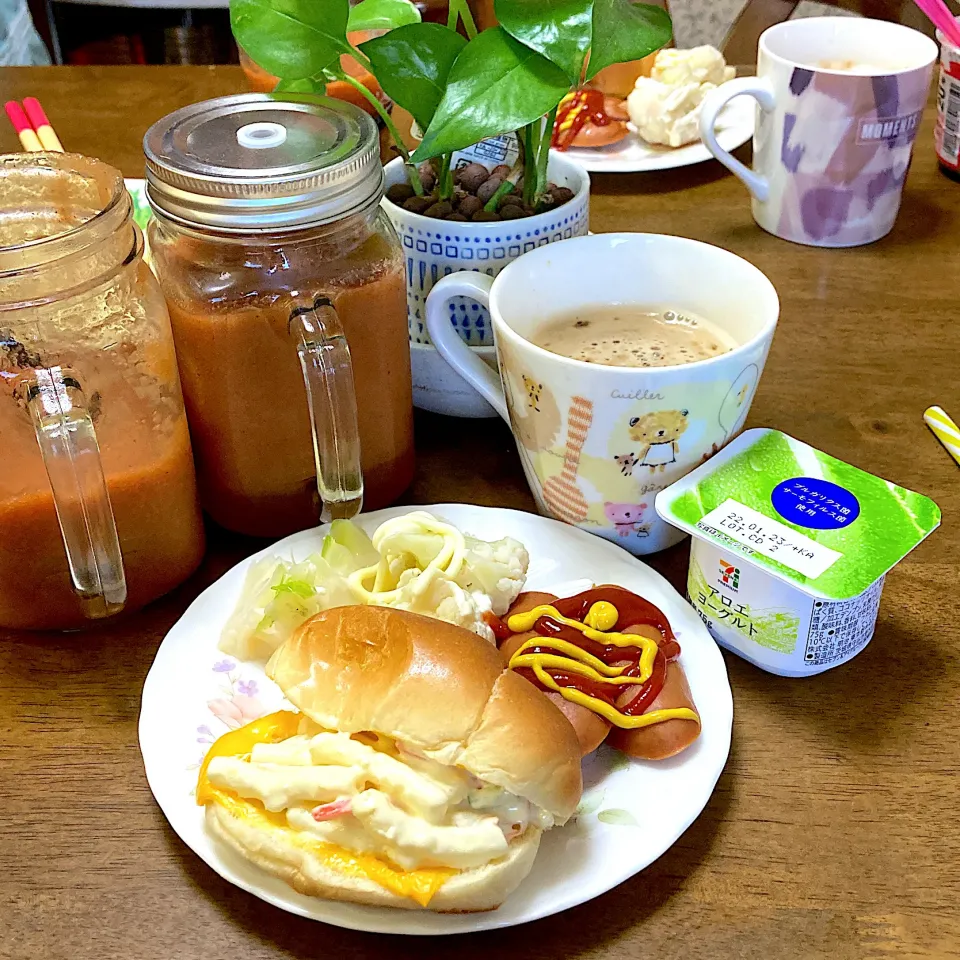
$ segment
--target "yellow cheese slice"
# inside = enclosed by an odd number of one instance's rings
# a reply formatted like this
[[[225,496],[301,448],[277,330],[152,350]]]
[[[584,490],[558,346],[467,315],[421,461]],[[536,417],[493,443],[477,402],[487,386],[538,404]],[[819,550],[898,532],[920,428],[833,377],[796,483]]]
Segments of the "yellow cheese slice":
[[[362,876],[399,895],[408,897],[426,908],[444,882],[459,871],[447,868],[422,868],[412,871],[400,870],[373,856],[354,853],[336,845],[314,840],[290,828],[283,813],[268,812],[258,801],[244,799],[231,792],[212,786],[207,775],[208,764],[214,756],[247,756],[254,744],[279,742],[297,734],[300,715],[289,711],[279,711],[223,735],[211,747],[200,769],[196,794],[197,804],[218,803],[231,813],[256,826],[269,826],[288,831],[292,842],[324,861],[327,866],[349,876]]]

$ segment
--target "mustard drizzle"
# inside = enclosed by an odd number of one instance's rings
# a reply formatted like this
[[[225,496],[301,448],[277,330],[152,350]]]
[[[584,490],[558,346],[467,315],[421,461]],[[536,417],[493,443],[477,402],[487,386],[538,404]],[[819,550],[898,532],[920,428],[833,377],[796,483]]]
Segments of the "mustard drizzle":
[[[639,661],[640,671],[637,676],[625,677],[621,675],[626,668],[610,666],[577,645],[559,638],[534,637],[524,641],[508,661],[511,669],[525,667],[532,670],[538,681],[545,687],[605,718],[610,723],[623,729],[637,729],[672,719],[699,720],[698,714],[686,707],[662,709],[635,716],[628,715],[602,700],[571,687],[561,686],[546,670],[550,668],[581,676],[596,683],[631,686],[641,685],[650,678],[658,648],[657,641],[641,635],[611,632],[620,617],[616,607],[605,600],[592,604],[583,622],[564,617],[552,604],[541,604],[529,611],[508,617],[507,626],[514,634],[530,630],[541,617],[546,616],[579,631],[587,638],[605,645],[640,648],[641,654]],[[536,646],[546,646],[559,653],[525,653]]]

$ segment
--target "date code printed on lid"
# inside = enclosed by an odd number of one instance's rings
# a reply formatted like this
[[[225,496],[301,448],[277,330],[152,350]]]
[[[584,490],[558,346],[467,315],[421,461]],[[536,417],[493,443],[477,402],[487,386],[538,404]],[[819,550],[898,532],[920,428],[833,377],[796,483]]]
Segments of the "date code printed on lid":
[[[732,499],[728,500],[705,515],[696,525],[699,530],[716,540],[729,542],[733,540],[755,552],[769,557],[809,579],[815,580],[834,564],[843,554],[821,544],[786,525],[770,518]]]

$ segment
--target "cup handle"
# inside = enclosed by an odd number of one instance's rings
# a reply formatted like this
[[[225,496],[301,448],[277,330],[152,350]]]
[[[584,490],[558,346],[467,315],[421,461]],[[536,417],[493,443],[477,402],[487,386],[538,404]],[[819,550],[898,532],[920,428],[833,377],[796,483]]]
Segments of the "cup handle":
[[[699,131],[703,143],[712,154],[717,159],[744,183],[758,201],[765,202],[769,196],[769,182],[767,178],[749,169],[718,144],[715,131],[718,114],[729,101],[740,95],[747,95],[756,99],[761,109],[769,114],[775,107],[775,96],[772,84],[764,77],[744,77],[730,80],[708,94],[702,104],[699,120]]]
[[[310,306],[298,307],[291,312],[288,325],[299,334],[298,354],[305,386],[315,454],[317,485],[322,505],[321,522],[351,518],[361,511],[363,499],[363,481],[357,407],[350,350],[337,312],[331,300],[321,295]]]
[[[464,342],[449,319],[448,302],[455,297],[462,296],[475,300],[488,309],[490,301],[489,294],[494,281],[492,277],[472,271],[460,271],[443,278],[436,284],[428,295],[426,303],[426,324],[430,339],[444,360],[489,403],[503,419],[509,423],[509,414],[499,376]]]
[[[91,620],[105,618],[122,610],[128,596],[120,545],[103,469],[97,437],[80,382],[76,374],[59,366],[35,368],[21,389],[32,418],[36,436],[50,485],[73,588],[80,600],[84,615]]]

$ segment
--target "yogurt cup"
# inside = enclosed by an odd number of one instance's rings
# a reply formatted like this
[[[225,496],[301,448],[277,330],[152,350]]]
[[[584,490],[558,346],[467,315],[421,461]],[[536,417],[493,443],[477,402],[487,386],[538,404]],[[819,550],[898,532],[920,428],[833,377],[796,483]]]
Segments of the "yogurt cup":
[[[717,642],[767,672],[798,678],[813,675],[849,661],[867,645],[874,632],[885,574],[940,524],[941,513],[933,500],[851,466],[776,430],[756,429],[746,431],[706,463],[656,495],[657,514],[693,536],[686,595]]]

